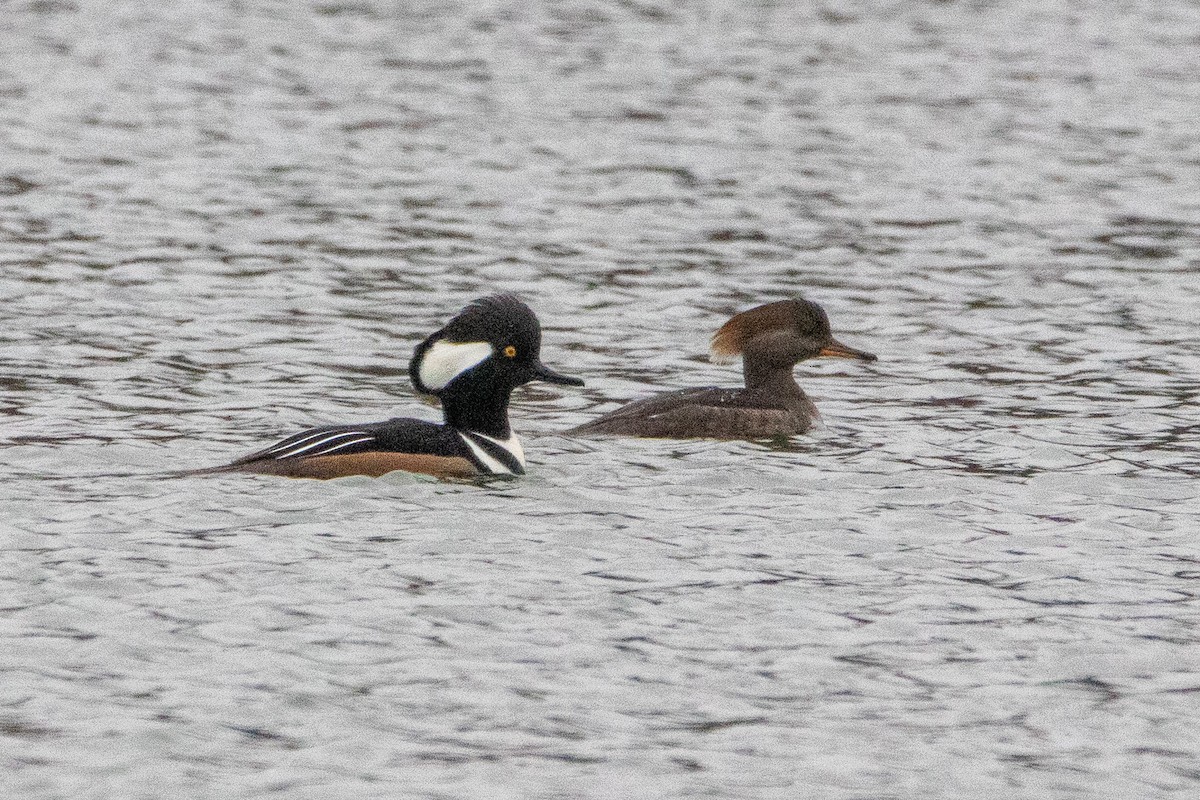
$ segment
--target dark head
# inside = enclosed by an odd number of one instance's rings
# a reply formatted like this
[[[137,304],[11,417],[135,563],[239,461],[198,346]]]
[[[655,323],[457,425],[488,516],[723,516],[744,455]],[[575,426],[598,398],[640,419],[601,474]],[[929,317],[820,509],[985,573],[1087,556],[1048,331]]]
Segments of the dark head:
[[[716,360],[730,360],[739,354],[743,356],[747,385],[769,372],[787,370],[790,380],[790,370],[799,361],[816,357],[838,357],[874,361],[877,356],[840,343],[832,335],[827,315],[821,307],[811,301],[796,299],[762,305],[732,317],[713,337],[711,351]]]
[[[490,434],[508,435],[506,412],[509,395],[514,388],[534,380],[567,385],[582,385],[584,381],[555,372],[540,361],[541,328],[538,319],[530,308],[514,296],[502,295],[475,300],[449,322],[418,345],[408,368],[416,390],[441,398],[448,424]],[[499,431],[495,421],[487,421],[498,413],[503,425]]]

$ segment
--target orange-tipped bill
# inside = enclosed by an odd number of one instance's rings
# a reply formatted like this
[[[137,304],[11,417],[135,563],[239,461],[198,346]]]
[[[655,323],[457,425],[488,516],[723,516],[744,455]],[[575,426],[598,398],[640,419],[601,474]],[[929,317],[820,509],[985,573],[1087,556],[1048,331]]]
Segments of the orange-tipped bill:
[[[876,361],[878,357],[873,354],[847,346],[831,338],[820,350],[818,355],[824,357],[830,357],[860,359],[866,361]]]

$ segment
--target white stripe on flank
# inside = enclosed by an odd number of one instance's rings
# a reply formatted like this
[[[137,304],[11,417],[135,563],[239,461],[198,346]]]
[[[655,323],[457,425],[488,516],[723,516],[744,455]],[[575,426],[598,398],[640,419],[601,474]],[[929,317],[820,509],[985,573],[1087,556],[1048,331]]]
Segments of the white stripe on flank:
[[[467,434],[459,431],[460,436],[479,460],[487,469],[491,474],[515,474],[511,469],[489,454],[479,445],[473,441]]]
[[[312,457],[326,455],[358,443],[373,441],[374,436],[367,436],[336,444],[326,449],[314,453],[308,454]]]
[[[484,439],[502,448],[513,456],[523,469],[526,467],[525,457],[521,443],[515,434],[510,434],[509,438],[505,440],[501,440],[476,432],[472,431],[471,435]]]
[[[322,432],[313,433],[303,437],[295,441],[286,441],[265,451],[263,455],[268,455],[279,451],[292,448],[312,439],[327,435],[329,431],[320,431]]]
[[[418,375],[422,384],[431,391],[440,391],[461,374],[474,367],[492,355],[494,351],[492,345],[487,342],[456,343],[440,340],[433,343],[423,354],[418,370]]]
[[[357,436],[372,438],[371,435],[364,431],[342,431],[333,433],[325,432],[325,438],[320,438],[313,442],[302,447],[292,447],[274,457],[277,460],[297,456],[315,448],[320,447],[341,438]],[[306,437],[302,442],[316,437]]]

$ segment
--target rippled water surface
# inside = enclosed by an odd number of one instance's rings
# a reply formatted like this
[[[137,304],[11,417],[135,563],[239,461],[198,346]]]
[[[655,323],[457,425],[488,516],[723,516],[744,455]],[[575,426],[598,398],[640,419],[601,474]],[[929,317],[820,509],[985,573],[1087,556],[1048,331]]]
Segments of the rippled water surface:
[[[0,499],[0,783],[9,797],[835,798],[1196,797],[1200,790],[1198,390],[1200,386],[1200,10],[1193,2],[935,2],[136,2],[6,3],[0,25],[0,304],[6,480]],[[473,297],[517,291],[544,319],[546,363],[587,379],[584,390],[535,384],[517,393],[512,414],[532,466],[523,480],[455,483],[404,475],[320,483],[244,476],[169,477],[176,470],[214,465],[310,425],[440,413],[413,396],[405,371],[412,346]],[[706,360],[707,338],[731,312],[798,294],[825,305],[840,339],[879,354],[876,364],[825,360],[796,370],[826,420],[813,434],[778,443],[570,439],[557,433],[627,399],[682,385],[738,384],[738,370]]]

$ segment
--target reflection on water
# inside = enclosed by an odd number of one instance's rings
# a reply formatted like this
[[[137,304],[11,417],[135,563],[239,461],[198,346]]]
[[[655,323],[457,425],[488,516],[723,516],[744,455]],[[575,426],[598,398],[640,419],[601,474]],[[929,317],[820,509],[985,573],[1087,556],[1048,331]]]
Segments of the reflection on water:
[[[1189,523],[1196,513],[1200,218],[1193,118],[1200,96],[1191,5],[1174,1],[1135,11],[1062,4],[927,3],[891,7],[632,3],[478,4],[196,4],[127,3],[15,3],[0,35],[0,285],[5,338],[0,397],[9,480],[2,499],[5,662],[0,727],[13,796],[309,796],[534,797],[849,797],[1179,797],[1197,789],[1195,603],[1200,566]],[[314,484],[235,476],[169,480],[172,471],[220,463],[301,426],[439,413],[412,395],[405,373],[412,347],[468,299],[515,290],[543,316],[545,359],[589,381],[581,392],[534,385],[518,393],[513,415],[532,467],[522,481],[440,482],[408,474]],[[563,438],[555,434],[635,396],[691,385],[738,385],[740,370],[705,359],[709,335],[737,310],[802,293],[825,305],[839,334],[881,356],[874,364],[803,363],[796,373],[825,418],[809,436],[767,443]]]

